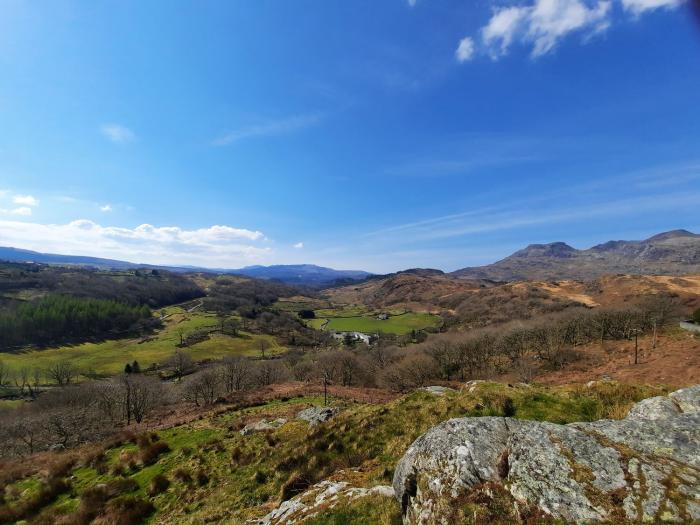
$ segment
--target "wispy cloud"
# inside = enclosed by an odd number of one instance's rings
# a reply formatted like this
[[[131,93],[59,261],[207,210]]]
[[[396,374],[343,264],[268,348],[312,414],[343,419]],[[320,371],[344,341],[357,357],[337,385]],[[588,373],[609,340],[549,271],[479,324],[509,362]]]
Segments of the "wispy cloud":
[[[28,207],[18,207],[13,209],[0,209],[0,214],[4,214],[24,216],[28,216],[32,215],[32,209]]]
[[[475,49],[475,45],[474,40],[470,37],[464,37],[459,43],[455,53],[457,59],[460,63],[468,61],[472,59],[474,55]]]
[[[265,243],[265,236],[259,231],[220,225],[190,230],[175,226],[161,227],[145,224],[132,228],[104,226],[88,220],[78,220],[65,224],[46,224],[0,220],[0,245],[6,245],[59,253],[105,257],[153,264],[185,264],[232,267],[259,261],[271,254],[271,250]]]
[[[34,207],[39,205],[39,201],[34,197],[30,195],[16,195],[13,197],[13,201],[15,204],[27,206],[32,206]]]
[[[113,209],[111,205],[110,204],[106,204],[102,206],[100,206],[100,211],[105,213],[113,211]]]
[[[390,243],[409,243],[461,238],[492,232],[506,231],[599,219],[640,216],[651,213],[676,212],[683,210],[693,209],[700,200],[700,192],[694,188],[696,180],[700,180],[700,168],[695,163],[686,166],[660,167],[640,172],[621,175],[553,189],[546,193],[533,198],[504,200],[497,205],[464,211],[386,227],[363,235],[383,244]],[[676,180],[676,184],[668,187],[673,191],[663,191],[668,179]]]
[[[227,133],[213,141],[213,145],[218,146],[226,146],[247,139],[288,134],[311,127],[318,125],[323,119],[321,114],[306,114],[281,119],[266,121],[242,127]]]
[[[304,244],[303,242],[299,242],[293,245],[294,250],[295,249],[302,249],[304,248]]]
[[[625,9],[637,15],[639,15],[645,12],[662,8],[675,8],[681,5],[686,0],[622,0],[622,3]]]
[[[105,124],[100,127],[100,131],[102,135],[112,142],[118,144],[122,144],[130,142],[135,139],[135,135],[133,131],[122,125],[111,123],[109,124]]]
[[[628,19],[630,14],[636,17],[646,12],[664,8],[672,9],[681,6],[687,0],[530,0],[530,3],[513,3],[495,8],[487,23],[482,27],[476,37],[465,37],[460,41],[456,57],[461,63],[471,59],[478,50],[496,60],[508,54],[512,46],[516,44],[531,48],[531,57],[535,58],[551,53],[563,39],[574,34],[582,35],[583,41],[587,41],[593,36],[605,31],[626,13]],[[466,40],[464,58],[460,59],[459,51]],[[615,6],[619,6],[617,10],[620,16],[615,17],[616,11]]]

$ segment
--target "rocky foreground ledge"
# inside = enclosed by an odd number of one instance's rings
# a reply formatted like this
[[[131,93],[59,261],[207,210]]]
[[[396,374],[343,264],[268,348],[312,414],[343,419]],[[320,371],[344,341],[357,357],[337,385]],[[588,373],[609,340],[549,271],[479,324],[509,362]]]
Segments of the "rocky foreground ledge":
[[[634,405],[625,419],[563,425],[494,417],[453,419],[436,426],[415,441],[397,466],[393,482],[396,497],[401,504],[404,525],[445,525],[480,522],[518,523],[561,522],[578,523],[700,523],[700,384],[662,397],[648,399]]]

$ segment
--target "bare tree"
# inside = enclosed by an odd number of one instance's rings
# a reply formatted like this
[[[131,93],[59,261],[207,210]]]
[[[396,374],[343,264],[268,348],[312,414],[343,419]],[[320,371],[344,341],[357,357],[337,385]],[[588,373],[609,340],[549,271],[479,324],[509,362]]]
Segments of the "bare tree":
[[[127,376],[125,380],[129,385],[131,392],[130,398],[131,402],[130,410],[136,423],[141,423],[146,416],[150,413],[150,411],[161,403],[163,387],[160,381],[149,376],[140,374]]]
[[[260,338],[258,343],[261,354],[262,359],[266,359],[265,352],[265,351],[271,347],[271,343],[266,339],[262,338]]]
[[[263,361],[258,364],[255,369],[256,383],[257,381],[258,386],[267,386],[281,381],[285,375],[285,370],[282,364],[275,360],[270,360],[268,361]]]
[[[184,396],[186,400],[193,402],[198,406],[203,405],[210,405],[214,403],[218,396],[220,384],[220,376],[216,370],[210,368],[200,372],[190,377],[183,386]]]
[[[392,366],[385,369],[383,376],[383,380],[390,389],[400,392],[405,392],[415,388],[427,386],[429,381],[439,375],[435,360],[421,352],[415,352],[410,354],[402,360]]]
[[[341,351],[337,353],[336,357],[338,361],[339,373],[343,386],[351,386],[357,381],[363,369],[362,364],[356,355],[349,351]]]
[[[231,356],[225,358],[220,369],[223,385],[226,393],[243,390],[250,380],[251,371],[251,366],[250,362],[247,358],[239,356]]]
[[[14,382],[20,396],[24,396],[26,392],[32,399],[36,399],[38,392],[38,387],[40,383],[41,375],[40,369],[36,368],[32,370],[28,367],[23,367],[14,373]]]
[[[165,365],[179,381],[183,376],[191,372],[194,369],[192,357],[187,353],[178,350],[172,354],[172,356],[166,361]]]
[[[78,372],[70,362],[66,361],[62,361],[52,364],[46,371],[46,376],[60,386],[68,386],[74,381],[78,374]]]

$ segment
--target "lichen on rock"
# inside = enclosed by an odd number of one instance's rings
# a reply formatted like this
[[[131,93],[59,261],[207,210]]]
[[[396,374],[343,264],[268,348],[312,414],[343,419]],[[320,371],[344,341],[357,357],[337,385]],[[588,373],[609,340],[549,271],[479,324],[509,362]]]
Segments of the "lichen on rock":
[[[607,420],[566,425],[492,417],[451,419],[433,428],[413,443],[397,466],[393,484],[405,525],[448,525],[481,521],[544,523],[555,520],[579,524],[601,522],[628,523],[653,522],[691,523],[700,519],[700,387],[691,387],[660,398],[646,400],[634,406],[624,421]]]

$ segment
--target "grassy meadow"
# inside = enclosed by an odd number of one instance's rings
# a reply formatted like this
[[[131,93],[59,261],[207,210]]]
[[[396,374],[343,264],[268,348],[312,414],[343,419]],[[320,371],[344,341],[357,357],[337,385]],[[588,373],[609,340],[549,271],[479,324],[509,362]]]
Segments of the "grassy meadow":
[[[11,368],[32,367],[46,368],[56,362],[68,360],[79,370],[93,372],[99,375],[109,375],[121,372],[126,363],[136,360],[144,369],[155,363],[161,363],[177,350],[181,331],[185,334],[205,328],[214,328],[217,324],[217,318],[212,314],[197,311],[187,312],[179,307],[169,307],[164,311],[168,316],[163,320],[164,328],[146,338],[110,340],[13,353],[0,354],[0,360]],[[268,340],[270,347],[265,354],[273,354],[285,351],[272,336],[252,334],[241,331],[238,337],[212,333],[209,339],[182,349],[191,355],[194,360],[218,359],[231,355],[255,356],[259,355],[260,339]]]
[[[440,327],[440,317],[430,314],[405,312],[398,315],[393,315],[385,320],[377,320],[377,314],[367,314],[358,316],[320,317],[308,321],[309,326],[320,330],[324,325],[326,331],[355,331],[367,333],[383,333],[401,335],[409,333],[413,330],[419,330]]]

